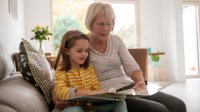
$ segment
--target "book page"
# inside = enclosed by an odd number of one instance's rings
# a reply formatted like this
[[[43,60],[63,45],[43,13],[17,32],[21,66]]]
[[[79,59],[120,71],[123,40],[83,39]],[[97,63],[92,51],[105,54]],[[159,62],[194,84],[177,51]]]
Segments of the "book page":
[[[72,101],[87,102],[98,103],[105,102],[116,101],[120,100],[125,99],[127,95],[132,95],[137,97],[138,96],[151,95],[156,93],[157,92],[159,91],[157,90],[155,90],[149,87],[146,87],[138,91],[136,91],[133,89],[129,89],[117,92],[118,93],[106,93],[94,95],[81,96],[70,98],[63,100],[64,101]]]
[[[117,92],[120,93],[126,94],[129,95],[151,95],[156,93],[157,92],[159,91],[154,89],[153,89],[147,86],[147,87],[144,88],[138,91],[136,91],[133,89],[129,89]]]

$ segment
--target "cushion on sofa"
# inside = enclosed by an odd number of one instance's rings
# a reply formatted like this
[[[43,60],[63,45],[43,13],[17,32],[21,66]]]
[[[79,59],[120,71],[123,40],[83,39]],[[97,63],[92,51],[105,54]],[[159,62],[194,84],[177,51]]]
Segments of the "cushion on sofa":
[[[0,43],[0,66],[1,64],[0,71],[0,80],[2,80],[9,76],[10,76],[10,74],[14,71],[14,67],[11,57],[8,52],[7,52],[5,47],[4,47],[2,43]]]
[[[38,89],[39,91],[43,96],[46,101],[46,103],[50,106],[48,107],[52,107],[51,92],[51,77],[52,73],[49,65],[47,61],[44,57],[40,55],[36,48],[33,46],[27,41],[23,39],[22,38],[22,42],[20,44],[19,61],[20,72],[22,73],[24,79],[30,83]]]

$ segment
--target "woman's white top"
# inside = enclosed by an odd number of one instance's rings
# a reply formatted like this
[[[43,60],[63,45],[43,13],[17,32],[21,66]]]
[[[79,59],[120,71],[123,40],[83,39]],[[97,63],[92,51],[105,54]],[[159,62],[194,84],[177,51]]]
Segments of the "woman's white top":
[[[131,55],[123,42],[118,36],[114,35],[109,35],[107,42],[107,47],[105,53],[101,53],[93,49],[91,45],[90,58],[91,62],[93,66],[96,71],[97,76],[102,88],[104,89],[108,89],[113,87],[117,89],[129,85],[133,83],[133,81],[129,76],[134,72],[132,71],[140,70],[140,68],[136,61],[135,60]]]

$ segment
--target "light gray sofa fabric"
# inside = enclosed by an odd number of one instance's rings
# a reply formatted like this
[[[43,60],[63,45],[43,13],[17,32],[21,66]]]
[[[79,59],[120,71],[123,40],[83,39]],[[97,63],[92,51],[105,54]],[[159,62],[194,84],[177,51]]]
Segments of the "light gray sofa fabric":
[[[21,74],[22,73],[17,73],[13,72],[15,67],[12,61],[11,57],[6,50],[6,48],[2,46],[1,42],[0,45],[0,112],[49,112],[49,110],[47,105],[44,99],[40,93],[36,88],[26,81],[23,78]]]
[[[6,50],[6,48],[2,45],[4,44],[0,43],[0,80],[2,80],[9,76],[10,76],[10,75],[14,70],[14,65],[10,56]]]
[[[21,74],[20,74],[7,78],[7,79],[0,82],[0,106],[3,105],[6,110],[6,106],[11,108],[19,112],[47,112],[49,111],[48,107],[45,102],[45,101],[41,95],[35,87],[28,83],[22,78]],[[6,112],[1,109],[0,110],[0,111],[5,112]]]

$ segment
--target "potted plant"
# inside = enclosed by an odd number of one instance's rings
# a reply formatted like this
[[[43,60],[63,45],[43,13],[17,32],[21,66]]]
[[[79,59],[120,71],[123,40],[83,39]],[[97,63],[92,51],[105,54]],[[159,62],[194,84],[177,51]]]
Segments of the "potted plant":
[[[158,65],[158,63],[160,58],[158,54],[153,54],[155,55],[151,55],[151,58],[154,65],[156,68]]]
[[[49,40],[49,36],[53,34],[49,32],[48,27],[49,26],[44,27],[37,25],[38,26],[34,27],[34,29],[30,31],[34,32],[34,36],[30,39],[33,40],[38,40],[39,42],[39,52],[42,56],[44,53],[42,48],[42,44],[43,40]]]

